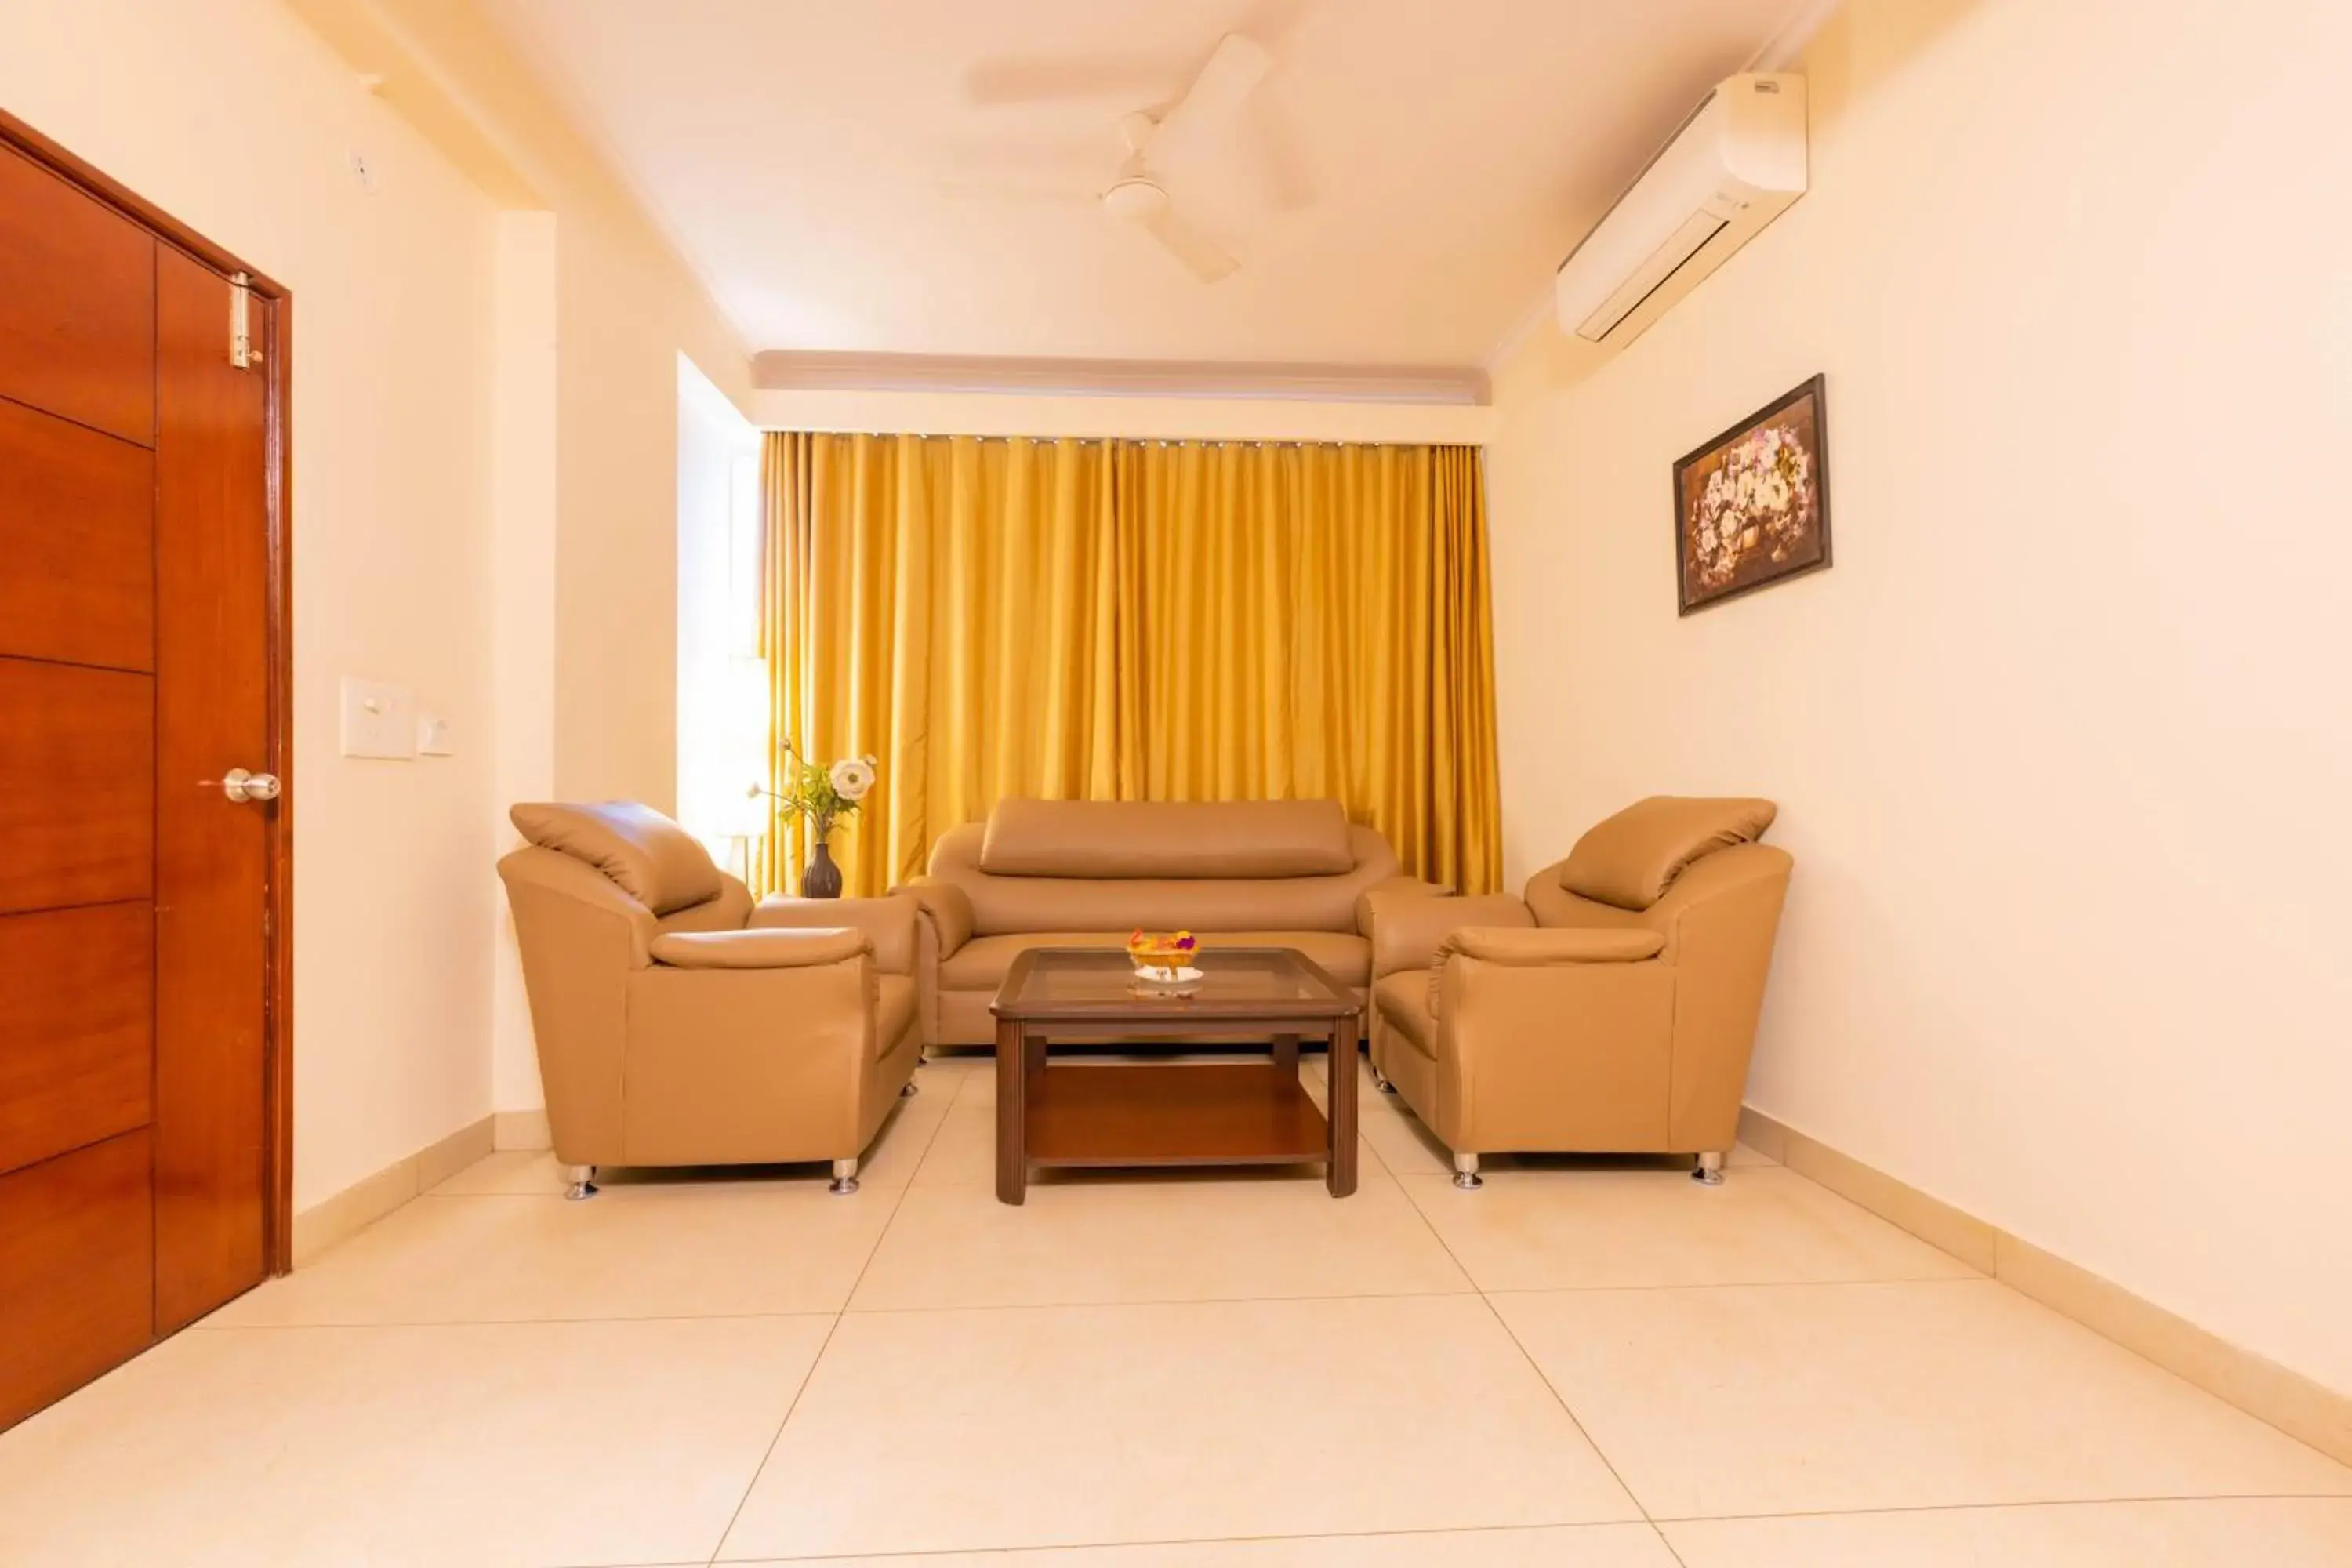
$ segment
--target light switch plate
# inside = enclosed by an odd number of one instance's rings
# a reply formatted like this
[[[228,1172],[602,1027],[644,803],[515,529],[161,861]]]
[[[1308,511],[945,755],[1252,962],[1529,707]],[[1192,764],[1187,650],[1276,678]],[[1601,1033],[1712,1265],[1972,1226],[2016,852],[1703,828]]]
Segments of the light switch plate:
[[[345,677],[341,681],[341,728],[342,754],[348,757],[409,761],[415,756],[417,735],[413,691],[404,686]]]
[[[416,727],[417,749],[420,754],[427,756],[449,756],[455,754],[454,725],[447,719],[427,713],[418,719]]]

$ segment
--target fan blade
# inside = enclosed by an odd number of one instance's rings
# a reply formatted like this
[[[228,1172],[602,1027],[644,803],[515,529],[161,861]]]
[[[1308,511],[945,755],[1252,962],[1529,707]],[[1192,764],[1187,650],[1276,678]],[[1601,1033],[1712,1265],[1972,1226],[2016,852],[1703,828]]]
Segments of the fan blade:
[[[1172,137],[1176,142],[1212,133],[1233,119],[1273,67],[1273,57],[1264,47],[1244,34],[1225,34],[1181,100],[1162,118],[1155,142]]]
[[[974,105],[988,107],[1043,102],[1100,100],[1127,102],[1154,98],[1181,76],[1182,66],[1164,56],[1111,55],[1066,58],[1010,58],[979,62],[968,68],[962,79],[966,99]]]
[[[1239,264],[1213,240],[1175,215],[1171,208],[1165,208],[1139,224],[1202,282],[1213,283],[1232,274]]]

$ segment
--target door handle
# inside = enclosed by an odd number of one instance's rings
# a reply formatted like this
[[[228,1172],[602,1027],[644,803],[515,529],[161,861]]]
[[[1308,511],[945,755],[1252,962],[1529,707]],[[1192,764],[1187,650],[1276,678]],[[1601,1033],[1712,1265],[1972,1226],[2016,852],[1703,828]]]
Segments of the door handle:
[[[280,782],[277,776],[268,773],[254,773],[240,767],[229,770],[219,783],[227,799],[236,803],[274,801],[280,795]]]

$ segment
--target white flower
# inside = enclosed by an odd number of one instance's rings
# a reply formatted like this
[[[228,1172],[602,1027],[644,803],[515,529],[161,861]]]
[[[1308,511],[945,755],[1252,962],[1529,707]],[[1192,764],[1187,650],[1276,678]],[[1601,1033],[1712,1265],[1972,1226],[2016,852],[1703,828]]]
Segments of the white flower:
[[[829,781],[835,794],[847,802],[862,801],[876,783],[876,768],[872,757],[844,759],[833,763],[828,771]]]

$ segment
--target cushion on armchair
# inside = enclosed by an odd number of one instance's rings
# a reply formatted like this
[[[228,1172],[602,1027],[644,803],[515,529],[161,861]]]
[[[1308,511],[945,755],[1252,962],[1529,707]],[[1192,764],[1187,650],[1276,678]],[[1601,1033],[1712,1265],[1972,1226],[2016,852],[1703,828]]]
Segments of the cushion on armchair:
[[[595,804],[523,803],[512,806],[509,816],[514,826],[534,846],[558,850],[594,867],[657,916],[718,897],[723,887],[721,873],[701,844],[669,817],[634,801]]]
[[[760,970],[812,967],[846,962],[873,952],[872,940],[861,930],[840,928],[753,929],[727,931],[664,934],[652,940],[649,952],[657,964],[681,969]]]
[[[1777,816],[1777,805],[1765,799],[1661,796],[1643,799],[1596,825],[1579,840],[1559,872],[1561,886],[1581,898],[1629,910],[1643,910],[1654,905],[1688,865],[1713,852],[1759,839]]]

